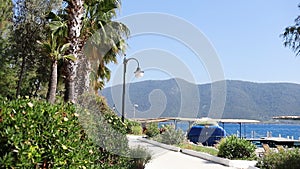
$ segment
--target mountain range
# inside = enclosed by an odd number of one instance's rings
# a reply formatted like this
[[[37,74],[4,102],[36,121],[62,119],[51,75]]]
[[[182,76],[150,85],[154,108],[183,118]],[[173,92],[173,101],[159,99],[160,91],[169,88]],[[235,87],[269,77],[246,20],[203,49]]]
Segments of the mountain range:
[[[199,117],[224,118],[233,118],[252,119],[264,121],[270,121],[274,116],[293,115],[300,115],[300,85],[291,83],[258,83],[234,80],[230,80],[215,82],[207,84],[193,84],[181,79],[171,79],[167,80],[155,80],[126,84],[125,105],[126,105],[125,112],[126,117],[133,118],[180,117],[194,118]],[[115,106],[115,110],[120,114],[122,106],[122,85],[115,86],[106,88],[101,91],[101,94],[106,97],[108,103],[111,107]]]

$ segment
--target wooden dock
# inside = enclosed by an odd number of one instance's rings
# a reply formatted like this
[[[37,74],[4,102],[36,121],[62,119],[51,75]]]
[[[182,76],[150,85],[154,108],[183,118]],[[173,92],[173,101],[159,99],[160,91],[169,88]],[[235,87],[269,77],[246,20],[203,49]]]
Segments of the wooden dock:
[[[277,116],[273,117],[273,119],[287,120],[300,120],[300,116]]]
[[[285,138],[277,137],[263,137],[261,138],[252,138],[246,139],[257,145],[261,144],[259,145],[267,144],[272,148],[276,148],[277,146],[290,147],[288,148],[295,147],[300,147],[300,140],[289,139]]]

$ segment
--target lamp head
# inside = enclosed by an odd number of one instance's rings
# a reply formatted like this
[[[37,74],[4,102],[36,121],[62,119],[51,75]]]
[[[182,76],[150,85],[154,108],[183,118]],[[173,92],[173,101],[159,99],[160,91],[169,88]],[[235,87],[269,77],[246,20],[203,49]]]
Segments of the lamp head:
[[[141,70],[140,67],[137,67],[136,71],[133,73],[135,73],[135,77],[138,78],[139,78],[143,77],[144,73],[145,72]]]

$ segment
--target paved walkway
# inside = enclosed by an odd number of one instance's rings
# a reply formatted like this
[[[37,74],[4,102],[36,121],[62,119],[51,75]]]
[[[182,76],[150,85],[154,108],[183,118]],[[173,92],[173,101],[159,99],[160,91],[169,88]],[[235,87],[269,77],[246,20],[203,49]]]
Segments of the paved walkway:
[[[233,169],[232,167],[228,167],[195,157],[178,152],[171,151],[158,147],[154,146],[154,145],[139,141],[137,136],[128,136],[129,142],[129,146],[134,147],[138,146],[139,145],[144,147],[148,149],[152,154],[152,160],[146,165],[146,169],[202,169],[200,168],[207,169]]]

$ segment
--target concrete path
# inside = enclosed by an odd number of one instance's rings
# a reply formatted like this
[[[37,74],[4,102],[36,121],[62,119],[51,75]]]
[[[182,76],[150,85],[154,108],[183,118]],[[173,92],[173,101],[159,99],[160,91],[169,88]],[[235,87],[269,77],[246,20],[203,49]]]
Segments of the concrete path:
[[[139,145],[144,147],[148,149],[151,152],[152,156],[152,160],[146,165],[146,169],[230,169],[234,169],[232,167],[228,167],[218,164],[205,160],[178,152],[171,151],[143,142],[142,142],[138,140],[138,136],[128,136],[129,144],[130,147],[135,147]]]

